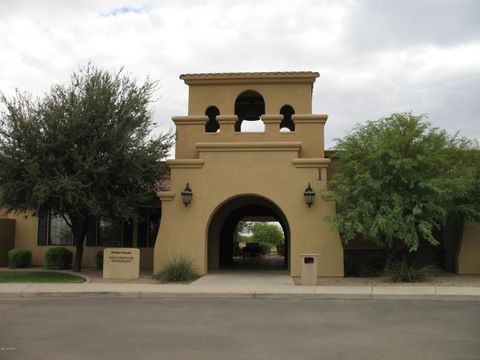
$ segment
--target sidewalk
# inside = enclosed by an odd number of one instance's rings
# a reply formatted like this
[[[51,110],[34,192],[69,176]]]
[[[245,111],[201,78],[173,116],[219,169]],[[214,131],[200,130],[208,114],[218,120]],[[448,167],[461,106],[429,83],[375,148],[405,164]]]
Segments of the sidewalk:
[[[190,284],[136,284],[102,283],[62,284],[0,284],[0,298],[66,297],[116,296],[127,297],[232,297],[255,298],[301,298],[324,299],[424,299],[480,301],[480,287],[466,286],[410,285],[372,286],[295,286],[291,278],[280,278],[276,281],[265,282],[261,281],[223,281],[218,278],[206,276]]]

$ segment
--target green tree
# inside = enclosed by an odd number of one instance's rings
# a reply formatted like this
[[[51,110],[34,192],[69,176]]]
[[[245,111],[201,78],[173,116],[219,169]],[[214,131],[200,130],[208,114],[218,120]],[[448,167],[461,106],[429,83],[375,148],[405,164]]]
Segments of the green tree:
[[[251,228],[254,223],[253,222],[245,221],[239,221],[237,225],[236,230],[234,233],[234,241],[237,242],[250,242],[251,238],[250,232]]]
[[[109,72],[89,64],[72,73],[69,85],[56,85],[42,98],[33,101],[30,95],[18,93],[9,99],[3,93],[0,100],[6,110],[1,113],[0,144],[0,205],[11,211],[39,213],[49,212],[63,217],[72,230],[75,248],[74,271],[80,271],[88,221],[92,216],[130,221],[139,217],[141,207],[146,207],[155,195],[155,187],[164,170],[161,161],[167,154],[173,142],[171,133],[152,135],[154,124],[149,106],[157,83],[147,80],[140,85],[122,70],[115,72]]]
[[[238,235],[242,235],[249,234],[251,231],[252,227],[254,223],[253,222],[245,221],[239,221],[237,225],[236,232]]]
[[[269,244],[276,245],[280,244],[284,242],[284,236],[282,231],[280,227],[273,223],[263,222],[256,222],[252,225],[250,230],[252,234],[251,239],[252,242]]]
[[[399,113],[374,121],[369,121],[363,125],[357,125],[351,133],[337,143],[338,172],[334,176],[328,187],[338,206],[338,214],[330,219],[339,231],[345,244],[358,236],[386,249],[385,270],[388,270],[392,258],[398,251],[417,251],[421,238],[433,245],[439,245],[432,232],[436,229],[440,229],[450,214],[475,220],[480,219],[480,204],[478,194],[479,166],[477,144],[466,139],[448,135],[445,131],[432,127],[423,115],[415,116],[410,113]]]
[[[480,201],[480,147],[477,142],[467,142],[466,146],[461,147],[452,151],[452,155],[457,161],[457,171],[462,178],[466,181],[468,185],[463,192],[456,194],[449,210],[449,218],[461,223],[465,220],[479,221],[480,219],[479,213]]]

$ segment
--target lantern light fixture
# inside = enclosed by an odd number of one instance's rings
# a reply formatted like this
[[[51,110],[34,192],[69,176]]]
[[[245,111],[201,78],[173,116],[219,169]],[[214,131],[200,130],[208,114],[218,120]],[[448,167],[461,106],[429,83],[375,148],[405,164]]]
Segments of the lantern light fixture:
[[[190,204],[192,197],[193,193],[190,187],[189,188],[189,183],[187,183],[186,188],[181,193],[183,203],[185,206],[186,207]]]
[[[309,208],[313,204],[314,200],[315,193],[311,187],[310,183],[308,183],[308,185],[306,189],[305,190],[304,195],[305,201]]]

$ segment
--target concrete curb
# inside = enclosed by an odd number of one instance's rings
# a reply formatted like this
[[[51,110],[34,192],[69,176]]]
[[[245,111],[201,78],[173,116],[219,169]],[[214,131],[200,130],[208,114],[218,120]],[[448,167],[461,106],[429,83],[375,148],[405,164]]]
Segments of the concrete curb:
[[[56,272],[60,272],[76,276],[81,277],[85,279],[85,283],[91,283],[92,281],[90,277],[81,273],[77,272],[75,272],[68,270],[64,270],[66,271],[58,271]],[[53,270],[51,271],[55,271],[57,270]]]
[[[229,287],[209,286],[176,285],[168,284],[161,285],[153,284],[110,284],[84,283],[80,284],[0,284],[0,299],[25,298],[66,298],[89,297],[119,297],[142,298],[182,298],[186,297],[203,298],[240,298],[263,299],[344,299],[369,300],[444,300],[467,301],[480,301],[480,287],[426,286],[316,286],[312,287],[290,286],[269,287],[255,286],[233,286]]]

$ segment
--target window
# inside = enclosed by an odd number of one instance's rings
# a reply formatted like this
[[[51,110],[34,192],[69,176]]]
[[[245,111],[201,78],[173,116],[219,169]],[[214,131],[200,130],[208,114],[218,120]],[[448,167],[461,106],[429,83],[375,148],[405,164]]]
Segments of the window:
[[[155,245],[156,239],[158,232],[160,224],[160,212],[158,211],[152,211],[149,218],[149,231],[148,246],[150,247],[154,247]]]
[[[56,215],[49,215],[48,238],[48,245],[65,245],[69,246],[73,245],[73,237],[71,229],[64,220],[62,216]]]
[[[107,247],[123,247],[123,227],[121,222],[114,221],[101,219],[98,223],[98,236],[97,245]]]
[[[38,213],[38,232],[37,243],[39,246],[54,245],[58,245],[69,246],[73,245],[73,236],[70,227],[66,223],[63,217],[57,215],[53,215],[46,213]]]
[[[138,247],[154,247],[156,239],[160,225],[161,217],[161,209],[157,208],[152,208],[147,215],[144,220],[138,224],[137,241]]]
[[[86,240],[86,246],[93,247],[99,246],[104,247],[133,247],[133,227],[132,222],[115,221],[104,219],[97,220],[93,217],[89,219]],[[57,245],[69,246],[73,245],[73,236],[70,228],[61,216],[51,215],[43,213],[38,215],[38,235],[37,242],[38,246]],[[152,219],[152,231],[155,231],[155,221]]]
[[[125,222],[106,219],[102,219],[98,220],[94,218],[89,220],[87,235],[86,245],[93,247],[99,246],[104,247],[133,247],[133,226],[131,222]]]

